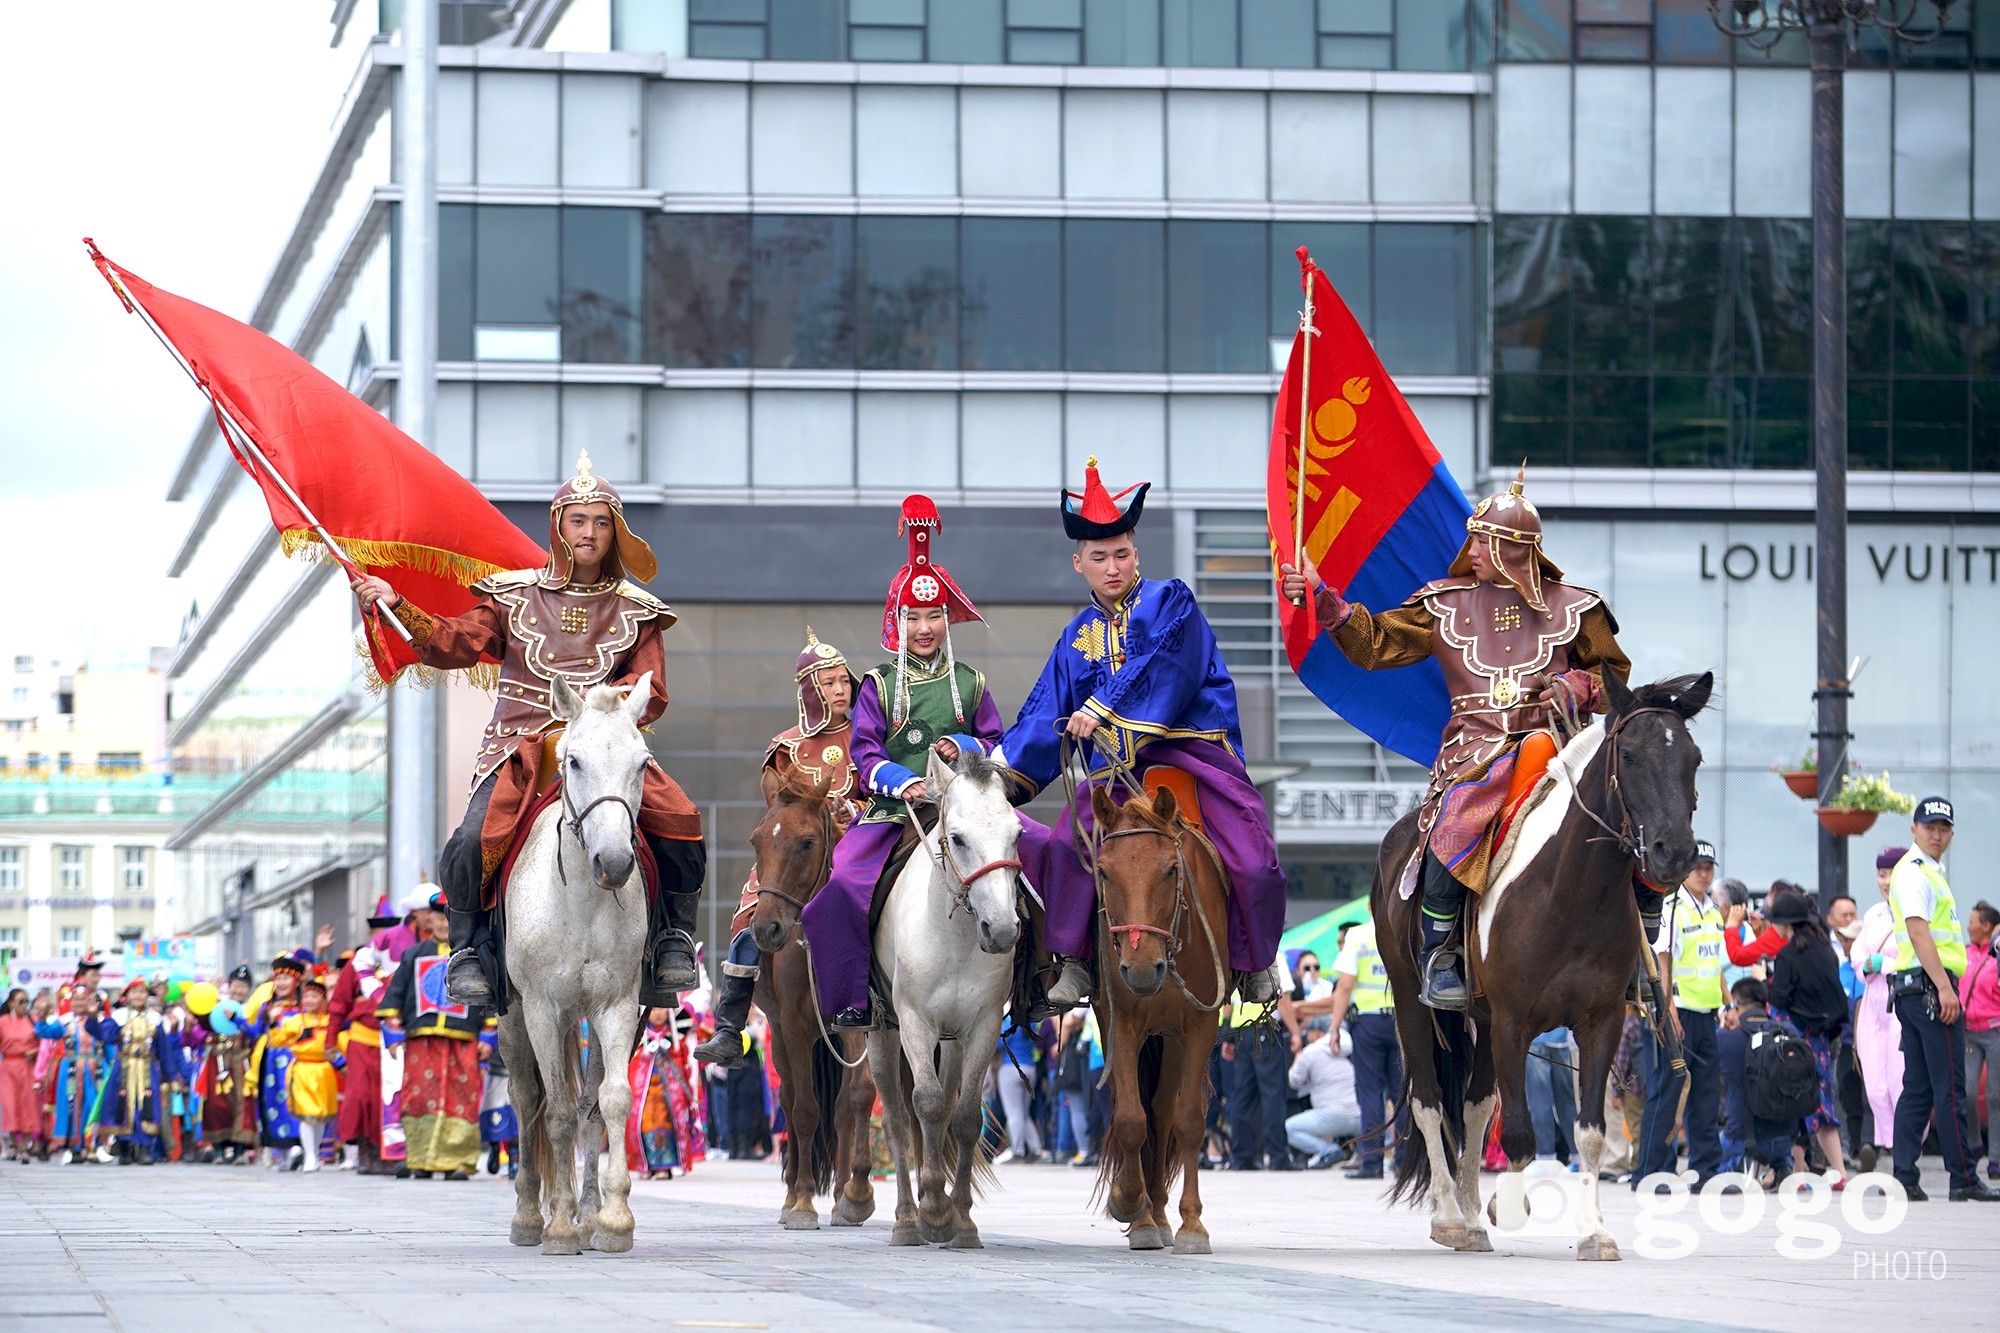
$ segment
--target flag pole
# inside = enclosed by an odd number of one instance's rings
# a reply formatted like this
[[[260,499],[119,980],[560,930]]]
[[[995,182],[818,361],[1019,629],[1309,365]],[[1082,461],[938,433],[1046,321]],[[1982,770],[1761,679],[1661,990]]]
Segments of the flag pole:
[[[128,310],[136,313],[211,404],[219,424],[238,450],[247,455],[276,485],[321,540],[330,553],[352,577],[361,572],[345,551],[228,410],[216,397],[142,304],[131,294],[90,239],[86,238],[85,243],[93,260]],[[388,622],[405,643],[413,644],[412,634],[393,613],[378,613],[378,618]]]
[[[1303,305],[1300,315],[1300,332],[1303,344],[1296,479],[1293,498],[1295,537],[1293,549],[1295,568],[1304,569],[1303,535],[1306,494],[1307,443],[1310,436],[1310,366],[1314,336],[1318,331],[1313,324],[1314,306],[1312,298],[1312,263],[1304,246],[1298,252],[1302,267]],[[1296,605],[1304,606],[1303,597]]]

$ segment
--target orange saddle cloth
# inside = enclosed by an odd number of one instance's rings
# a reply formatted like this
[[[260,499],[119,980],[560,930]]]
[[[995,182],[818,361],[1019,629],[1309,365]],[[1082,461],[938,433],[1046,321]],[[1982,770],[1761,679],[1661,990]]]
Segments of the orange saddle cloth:
[[[1518,749],[1506,799],[1492,845],[1496,850],[1503,846],[1510,830],[1526,801],[1558,751],[1555,739],[1549,732],[1533,732],[1526,736]]]
[[[1203,831],[1203,820],[1196,781],[1192,775],[1181,769],[1162,764],[1148,767],[1142,775],[1141,784],[1150,799],[1156,799],[1159,792],[1165,789],[1173,794],[1183,820],[1197,831]]]

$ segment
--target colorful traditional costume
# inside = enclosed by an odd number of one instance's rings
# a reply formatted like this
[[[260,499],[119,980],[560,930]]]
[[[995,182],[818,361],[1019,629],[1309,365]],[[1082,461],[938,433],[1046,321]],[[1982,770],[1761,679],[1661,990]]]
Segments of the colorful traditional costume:
[[[94,995],[89,1004],[73,1005],[69,1012],[37,1028],[38,1035],[59,1040],[61,1054],[48,1088],[51,1098],[50,1137],[52,1146],[81,1154],[89,1149],[101,1109],[101,1099],[111,1072],[109,1057],[116,1038],[116,1026],[107,1014],[101,1012]]]
[[[1456,954],[1441,948],[1452,933],[1466,889],[1484,890],[1495,827],[1511,793],[1517,764],[1539,767],[1555,754],[1554,719],[1561,712],[1581,717],[1606,710],[1604,670],[1625,681],[1631,665],[1615,639],[1617,625],[1598,592],[1563,582],[1562,572],[1542,551],[1542,520],[1517,479],[1507,491],[1481,500],[1467,520],[1468,538],[1445,578],[1423,585],[1400,608],[1376,614],[1324,586],[1315,594],[1316,621],[1354,665],[1371,670],[1405,666],[1433,657],[1440,663],[1452,709],[1419,817],[1427,849],[1423,878],[1426,955],[1424,998],[1436,1007],[1461,1008],[1467,997]],[[1473,545],[1482,545],[1497,573],[1490,581],[1473,576]],[[1655,933],[1662,894],[1652,894],[1647,931]],[[1554,704],[1537,697],[1544,687],[1554,692]]]
[[[202,1125],[204,1142],[218,1149],[231,1161],[257,1143],[258,1121],[256,1086],[250,1063],[251,1037],[220,1003],[201,1019],[208,1033],[199,1091],[202,1097]],[[240,965],[229,974],[229,982],[252,982],[248,965]]]
[[[1065,628],[994,758],[1008,769],[1026,800],[1055,780],[1060,772],[1064,730],[1072,714],[1085,711],[1100,723],[1083,748],[1093,782],[1142,764],[1179,768],[1195,781],[1203,824],[1228,872],[1230,966],[1248,978],[1271,967],[1283,927],[1285,883],[1266,808],[1245,767],[1234,685],[1215,637],[1191,590],[1182,581],[1136,579],[1113,608],[1094,599]],[[1072,823],[1088,828],[1093,817],[1087,783],[1058,821],[1054,849],[1028,870],[1047,907],[1047,947],[1058,955],[1091,957],[1096,893],[1089,876],[1072,851]],[[1111,496],[1103,486],[1093,457],[1087,465],[1085,491],[1060,496],[1065,532],[1072,541],[1107,540],[1129,534],[1138,525],[1148,482]]]
[[[652,697],[642,716],[641,726],[655,722],[669,704],[661,633],[677,619],[671,609],[624,575],[647,581],[657,573],[657,558],[626,524],[617,491],[592,474],[587,453],[579,456],[578,473],[558,490],[550,506],[550,560],[544,567],[494,575],[473,585],[481,600],[462,617],[436,618],[402,599],[392,611],[411,632],[420,661],[435,669],[465,669],[498,662],[499,697],[474,767],[472,793],[463,821],[444,849],[439,869],[450,907],[454,994],[468,1003],[505,1006],[501,974],[502,945],[492,931],[496,873],[533,798],[553,777],[554,742],[564,726],[552,709],[552,683],[560,677],[580,694],[599,684],[628,687],[650,672]],[[691,934],[706,864],[700,816],[684,792],[655,762],[647,763],[637,821],[658,865],[660,893],[652,900],[650,963],[641,1004],[664,1004],[697,984]],[[574,557],[560,530],[563,509],[596,503],[609,507],[617,535],[593,585],[572,583]]]
[[[41,1041],[34,1021],[28,1014],[0,1013],[0,1132],[24,1141],[40,1139],[44,1130],[41,1102],[34,1086]]]
[[[304,960],[289,954],[274,960],[272,978],[263,983],[244,1006],[257,1039],[249,1060],[258,1091],[259,1143],[267,1151],[263,1164],[274,1168],[286,1165],[290,1150],[300,1145],[301,1137],[297,1119],[291,1108],[289,1095],[290,1075],[296,1056],[288,1046],[273,1044],[270,1034],[300,1009],[299,990],[307,969]],[[281,972],[295,978],[287,996],[277,995],[276,979]]]
[[[285,1101],[296,1126],[303,1151],[302,1170],[318,1171],[321,1139],[328,1124],[336,1117],[339,1107],[339,1077],[329,1058],[328,1042],[333,1022],[325,1008],[310,1012],[301,1008],[273,1026],[267,1034],[268,1054],[282,1052],[291,1056],[285,1082]],[[317,989],[324,1002],[326,991],[323,981],[311,977],[301,987]]]
[[[626,1128],[628,1161],[642,1162],[647,1173],[686,1171],[707,1155],[701,1108],[695,1092],[700,1077],[690,1049],[691,1020],[682,1010],[671,1010],[666,1024],[645,1027],[627,1068],[633,1098]]]
[[[117,1139],[121,1160],[148,1163],[164,1158],[165,1080],[161,1055],[163,1020],[148,1009],[148,992],[144,980],[133,979],[125,990],[126,1007],[113,1012],[109,1044],[114,1048],[111,1064],[113,1078],[104,1098],[103,1127]]]
[[[1888,977],[1893,968],[1899,922],[1888,901],[1873,904],[1862,917],[1850,952],[1864,981],[1863,994],[1854,1007],[1854,1050],[1872,1116],[1872,1142],[1880,1148],[1893,1150],[1895,1109],[1903,1085],[1904,1065],[1901,1024],[1893,1008]],[[1895,846],[1878,855],[1878,869],[1894,867],[1907,848]]]
[[[477,1038],[494,1020],[448,998],[445,985],[449,947],[432,940],[406,953],[377,1008],[378,1020],[398,1022],[404,1051],[401,1115],[408,1170],[417,1173],[471,1173],[479,1157],[478,1116],[483,1085]]]
[[[932,540],[941,527],[936,507],[929,498],[915,494],[904,501],[898,531],[908,542],[908,559],[890,585],[884,613],[882,645],[897,656],[864,675],[853,709],[851,754],[869,805],[836,847],[829,879],[801,912],[822,1008],[842,1027],[868,1026],[872,907],[877,885],[908,821],[903,795],[920,782],[933,745],[948,738],[962,751],[986,754],[1001,739],[1002,719],[981,673],[954,660],[948,624],[981,619],[975,607],[932,556]],[[948,621],[936,650],[928,658],[912,655],[906,613],[922,609],[944,609]],[[1018,854],[1033,881],[1036,867],[1048,860],[1052,835],[1046,827],[1023,816]]]
[[[382,1087],[382,1042],[377,1007],[386,987],[382,955],[371,945],[362,947],[340,972],[329,998],[328,1013],[336,1047],[345,1064],[345,1084],[336,1126],[337,1137],[344,1143],[358,1147],[358,1170],[363,1174],[381,1174],[385,1108]]]
[[[851,752],[853,727],[851,710],[835,711],[826,699],[818,678],[821,671],[836,667],[848,677],[850,710],[860,688],[842,652],[819,639],[808,626],[806,644],[798,656],[795,672],[798,724],[773,738],[766,750],[760,778],[768,792],[770,780],[826,781],[838,824],[844,829],[859,810],[859,780]],[[742,1033],[752,1003],[761,954],[747,927],[758,898],[759,887],[754,866],[745,884],[732,925],[735,932],[721,975],[715,1002],[715,1032],[695,1050],[698,1060],[728,1068],[740,1062],[746,1051]]]

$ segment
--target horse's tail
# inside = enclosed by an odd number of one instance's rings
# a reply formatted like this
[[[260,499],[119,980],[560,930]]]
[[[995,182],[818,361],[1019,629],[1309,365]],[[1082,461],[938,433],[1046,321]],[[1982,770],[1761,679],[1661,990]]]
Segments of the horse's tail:
[[[1438,1091],[1444,1154],[1447,1162],[1458,1162],[1465,1131],[1465,1097],[1474,1064],[1474,1036],[1471,1021],[1461,1012],[1431,1010],[1437,1040],[1430,1043],[1431,1066]],[[1429,1155],[1412,1119],[1415,1081],[1411,1067],[1411,1052],[1405,1052],[1401,1095],[1398,1099],[1394,1183],[1388,1196],[1392,1202],[1405,1201],[1416,1204],[1428,1199],[1432,1184]]]
[[[1157,1035],[1141,1038],[1136,1054],[1137,1102],[1144,1108],[1149,1128],[1136,1150],[1141,1160],[1135,1164],[1143,1171],[1145,1146],[1161,1129],[1153,1120],[1153,1099],[1159,1085],[1163,1060],[1163,1039]],[[1112,1183],[1132,1155],[1119,1146],[1119,1141],[1107,1125],[1099,1156],[1099,1167],[1091,1198],[1093,1207],[1105,1199]]]
[[[803,1145],[810,1153],[812,1189],[815,1195],[832,1193],[838,1128],[837,1117],[838,1102],[845,1071],[836,1053],[823,1038],[811,1043],[811,1070],[819,1116],[818,1126],[809,1146]]]

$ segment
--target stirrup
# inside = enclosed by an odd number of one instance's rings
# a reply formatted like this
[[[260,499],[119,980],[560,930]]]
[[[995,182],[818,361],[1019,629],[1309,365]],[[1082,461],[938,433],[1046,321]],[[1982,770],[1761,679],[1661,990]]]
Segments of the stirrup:
[[[1082,1005],[1092,993],[1093,981],[1090,971],[1076,958],[1065,959],[1058,979],[1047,991],[1044,998],[1049,1006],[1064,1013]]]
[[[872,1031],[875,1026],[871,1009],[850,1007],[840,1010],[831,1020],[830,1027],[835,1030],[852,1031]]]
[[[494,998],[492,985],[475,950],[465,947],[451,954],[447,962],[446,981],[446,998],[455,1004],[491,1008]]]
[[[655,939],[650,980],[656,990],[682,992],[698,989],[700,981],[695,962],[695,941],[688,932],[669,927]],[[684,957],[673,947],[684,944]]]
[[[1423,973],[1419,998],[1427,1007],[1447,1011],[1463,1011],[1468,1007],[1469,997],[1460,968],[1460,955],[1456,948],[1441,946],[1428,953],[1423,962]]]
[[[1250,1004],[1266,1004],[1275,1001],[1279,994],[1279,987],[1274,965],[1252,972],[1240,972],[1237,977],[1239,989],[1244,1002]]]

